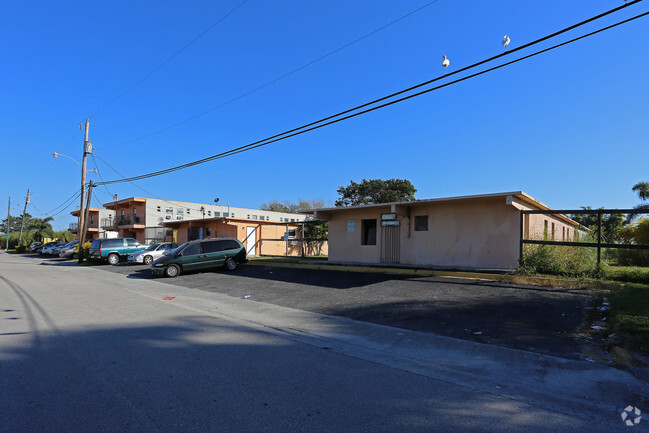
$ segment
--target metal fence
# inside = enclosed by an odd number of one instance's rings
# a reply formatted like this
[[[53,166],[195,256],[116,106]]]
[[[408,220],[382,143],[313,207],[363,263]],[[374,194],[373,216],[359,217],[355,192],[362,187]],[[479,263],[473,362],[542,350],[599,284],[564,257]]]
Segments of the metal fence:
[[[576,210],[522,210],[520,213],[520,238],[519,263],[523,262],[523,244],[565,246],[591,248],[597,248],[597,263],[601,264],[601,248],[622,249],[649,250],[649,245],[645,244],[626,244],[606,242],[602,242],[602,215],[610,215],[617,214],[630,215],[649,214],[649,209],[580,209]],[[524,215],[534,215],[536,214],[568,217],[566,215],[597,215],[596,242],[580,241],[577,238],[573,241],[536,240],[530,239],[525,239],[524,232]],[[586,230],[591,230],[584,227],[582,228]]]
[[[314,220],[312,221],[304,221],[285,223],[267,223],[264,225],[272,225],[284,227],[284,232],[282,236],[278,238],[267,238],[261,237],[259,244],[260,249],[259,256],[297,256],[301,257],[314,256],[326,256],[328,253],[328,237],[322,234],[327,232],[327,221]]]

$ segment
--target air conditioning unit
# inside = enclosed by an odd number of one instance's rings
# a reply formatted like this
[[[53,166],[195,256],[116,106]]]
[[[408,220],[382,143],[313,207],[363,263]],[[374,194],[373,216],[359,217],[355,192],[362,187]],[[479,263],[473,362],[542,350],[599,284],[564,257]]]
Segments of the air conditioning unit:
[[[166,215],[166,217],[165,218],[169,220],[170,218],[171,220],[171,215]]]
[[[176,218],[178,220],[182,220],[183,218],[183,216],[181,215],[177,215]]]

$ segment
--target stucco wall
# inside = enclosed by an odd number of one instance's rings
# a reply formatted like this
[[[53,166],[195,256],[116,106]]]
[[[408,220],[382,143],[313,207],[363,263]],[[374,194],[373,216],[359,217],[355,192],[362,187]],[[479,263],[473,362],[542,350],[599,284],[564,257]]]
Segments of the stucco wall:
[[[407,215],[407,204],[402,207],[397,217],[400,222],[400,264],[407,264],[462,268],[486,268],[511,269],[516,267],[519,253],[519,213],[516,208],[505,203],[505,196],[492,199],[469,200],[434,203],[423,203],[411,207],[409,219]],[[383,208],[371,208],[332,213],[329,235],[329,260],[334,261],[368,263],[380,263],[381,259],[382,240],[381,213],[390,213],[390,207]],[[377,221],[377,234],[376,245],[361,245],[361,220],[375,217]],[[415,217],[428,215],[428,231],[415,231]],[[354,221],[354,232],[348,232],[348,221]]]

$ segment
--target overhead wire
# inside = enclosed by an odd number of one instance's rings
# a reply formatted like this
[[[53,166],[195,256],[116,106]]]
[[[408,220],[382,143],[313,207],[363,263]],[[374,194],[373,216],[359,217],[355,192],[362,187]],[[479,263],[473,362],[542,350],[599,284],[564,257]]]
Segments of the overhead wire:
[[[100,112],[127,94],[140,84],[151,76],[178,55],[210,31],[247,2],[249,0],[244,0],[228,12],[217,21],[177,51],[170,57],[164,61],[150,72],[116,97],[104,105],[92,114],[90,117],[93,117]]]
[[[236,97],[229,100],[202,112],[163,128],[139,137],[131,139],[112,145],[100,147],[101,150],[115,147],[141,140],[158,134],[174,128],[201,117],[254,93],[283,79],[306,68],[363,40],[395,24],[433,4],[440,0],[433,0],[414,10],[366,34],[331,51],[305,64]]]
[[[602,32],[648,15],[649,12],[641,14],[556,45],[483,71],[422,91],[355,113],[342,117],[341,116],[375,104],[405,93],[442,79],[476,67],[544,41],[622,9],[643,0],[634,0],[626,5],[616,8],[576,24],[507,52],[473,64],[458,70],[392,94],[310,123],[261,140],[192,162],[162,170],[142,175],[108,181],[106,184],[110,184],[143,179],[161,175],[232,155],[263,146],[292,137],[370,112],[455,84],[530,58]]]
[[[198,211],[202,210],[199,208],[186,208],[187,202],[175,202],[165,199],[154,194],[146,190],[138,185],[132,181],[129,181],[132,185],[144,192],[150,196],[158,199],[177,207],[184,207],[184,208]],[[125,177],[104,160],[98,156],[96,157],[100,160],[121,177],[123,178]]]

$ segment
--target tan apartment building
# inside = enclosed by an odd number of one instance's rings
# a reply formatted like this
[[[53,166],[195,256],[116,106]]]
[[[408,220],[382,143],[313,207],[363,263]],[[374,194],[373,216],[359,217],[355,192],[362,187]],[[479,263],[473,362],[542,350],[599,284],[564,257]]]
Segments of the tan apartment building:
[[[230,218],[240,220],[244,220],[287,223],[302,221],[309,217],[305,215],[235,207],[227,205],[194,203],[151,198],[132,197],[103,204],[106,209],[113,211],[113,216],[102,218],[100,225],[104,230],[115,232],[117,237],[132,237],[144,244],[149,244],[166,240],[166,223],[188,221],[210,220],[216,218]],[[191,227],[201,228],[195,225]]]
[[[442,198],[361,206],[321,209],[314,211],[315,218],[329,221],[329,262],[373,264],[400,264],[459,269],[516,269],[519,257],[521,210],[552,210],[522,191],[514,192]],[[583,227],[563,215],[534,215],[524,215],[524,238],[569,239]]]
[[[86,239],[96,239],[110,237],[116,237],[116,234],[112,232],[104,230],[101,226],[101,220],[105,218],[114,218],[114,213],[112,210],[101,208],[89,208],[88,217],[88,224],[86,236]],[[75,234],[79,238],[80,236],[78,222],[70,223],[68,231]],[[79,211],[78,209],[70,213],[72,216],[79,217]]]

